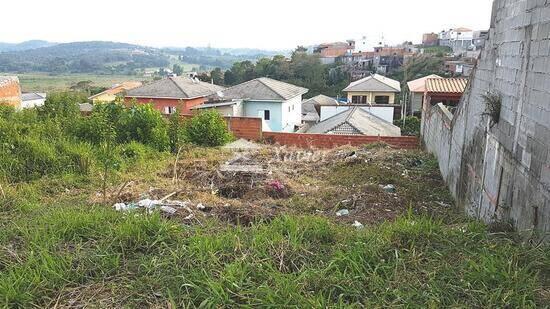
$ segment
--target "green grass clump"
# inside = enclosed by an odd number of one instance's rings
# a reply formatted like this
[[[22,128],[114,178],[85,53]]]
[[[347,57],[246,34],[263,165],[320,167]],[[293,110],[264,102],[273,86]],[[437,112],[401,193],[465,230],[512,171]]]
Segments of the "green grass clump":
[[[40,217],[22,218],[2,229],[0,240],[0,299],[5,306],[45,306],[57,299],[67,301],[63,291],[99,284],[124,301],[122,305],[149,306],[171,303],[177,306],[297,306],[301,307],[350,306],[380,307],[384,306],[533,307],[540,303],[537,292],[541,287],[541,276],[549,270],[549,254],[543,250],[518,244],[506,236],[490,234],[481,223],[468,222],[458,226],[449,226],[432,219],[410,216],[376,227],[357,230],[316,217],[281,216],[270,222],[258,223],[251,227],[221,226],[213,221],[202,227],[185,227],[175,222],[162,219],[159,215],[122,215],[104,207],[79,205],[71,207],[60,206],[41,211]],[[92,302],[106,300],[89,299],[84,289],[81,301]]]

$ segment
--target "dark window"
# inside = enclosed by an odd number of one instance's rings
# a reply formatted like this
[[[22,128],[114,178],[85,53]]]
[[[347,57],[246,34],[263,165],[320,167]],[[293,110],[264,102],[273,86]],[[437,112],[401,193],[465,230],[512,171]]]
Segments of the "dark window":
[[[361,102],[362,104],[366,104],[367,102],[367,96],[361,96]]]
[[[359,100],[360,100],[360,96],[352,96],[352,103],[360,103]]]
[[[270,110],[264,110],[264,120],[270,120]]]
[[[389,104],[389,96],[375,96],[375,103],[378,104]]]

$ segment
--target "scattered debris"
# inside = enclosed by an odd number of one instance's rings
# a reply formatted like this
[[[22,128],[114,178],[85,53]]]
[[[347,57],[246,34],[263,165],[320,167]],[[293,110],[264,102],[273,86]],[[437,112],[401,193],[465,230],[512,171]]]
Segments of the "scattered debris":
[[[347,209],[342,209],[336,212],[336,216],[345,216],[349,215],[349,210]]]
[[[224,149],[226,149],[236,151],[256,150],[261,148],[261,146],[255,143],[241,138],[222,147]]]
[[[352,225],[354,227],[358,229],[363,229],[364,227],[364,225],[358,221],[356,219]]]
[[[393,184],[389,184],[385,186],[384,185],[383,190],[386,192],[390,193],[394,193],[396,190],[395,186]]]
[[[161,206],[160,209],[162,212],[168,215],[174,215],[177,211],[176,209],[170,206]]]

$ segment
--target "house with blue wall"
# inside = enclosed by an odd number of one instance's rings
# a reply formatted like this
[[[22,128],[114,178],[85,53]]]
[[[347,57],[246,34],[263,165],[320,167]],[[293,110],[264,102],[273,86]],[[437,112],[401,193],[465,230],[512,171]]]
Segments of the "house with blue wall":
[[[234,86],[221,91],[220,95],[226,100],[232,100],[242,105],[240,109],[240,115],[235,114],[234,116],[255,117],[259,117],[263,119],[263,130],[275,132],[294,132],[301,124],[301,109],[302,95],[308,92],[308,89],[272,79],[263,77],[251,80]]]

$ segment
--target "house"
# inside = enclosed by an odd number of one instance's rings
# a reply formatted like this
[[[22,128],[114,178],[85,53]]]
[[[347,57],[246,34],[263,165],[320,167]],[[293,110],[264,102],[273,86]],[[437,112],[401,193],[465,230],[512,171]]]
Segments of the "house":
[[[321,94],[312,98],[302,101],[302,123],[311,122],[317,123],[320,119],[321,106],[326,106],[339,105],[339,102],[335,99]]]
[[[379,136],[401,136],[401,132],[400,128],[364,110],[358,106],[354,106],[327,119],[312,126],[306,133],[310,133],[344,135],[356,135]]]
[[[128,90],[124,98],[126,104],[131,104],[135,102],[139,104],[145,104],[152,103],[155,108],[165,114],[169,114],[174,113],[179,108],[181,113],[191,113],[191,108],[207,102],[209,96],[213,95],[224,89],[223,87],[197,80],[199,79],[183,76],[179,77],[168,77],[142,86],[134,89]]]
[[[18,77],[14,76],[0,76],[0,105],[8,105],[20,110],[22,101],[21,100],[21,92],[20,85]]]
[[[225,100],[241,100],[242,104],[241,113],[233,116],[260,117],[263,119],[263,130],[277,132],[294,132],[301,124],[301,111],[302,95],[308,92],[308,89],[272,79],[263,77],[254,79],[223,90],[220,94]]]
[[[45,93],[22,93],[21,96],[21,108],[25,109],[29,108],[33,108],[39,106],[43,106],[46,100],[47,94]]]
[[[132,81],[128,81],[120,84],[113,85],[112,87],[104,91],[89,97],[88,100],[91,100],[94,104],[103,102],[104,103],[114,102],[118,95],[123,95],[126,91],[142,86],[141,82]]]
[[[456,107],[460,101],[468,83],[468,79],[464,78],[430,78],[426,80],[426,86],[424,97],[424,109],[431,105],[432,106],[438,103],[443,103],[443,105],[451,107]]]
[[[373,74],[351,83],[342,91],[347,93],[348,102],[359,104],[370,104],[374,103],[379,104],[396,104],[396,95],[401,92],[400,82],[383,76],[378,74]]]
[[[345,42],[324,43],[314,47],[313,53],[319,55],[320,61],[324,64],[331,64],[335,62],[337,58],[341,57],[351,52],[354,48],[354,41],[349,41]]]
[[[226,101],[214,102],[210,102],[195,106],[191,108],[192,111],[211,110],[215,110],[221,114],[222,116],[231,117],[239,116],[243,115],[243,109],[242,111],[243,101],[241,100],[228,100]]]
[[[431,32],[433,33],[427,33],[423,34],[422,41],[422,45],[425,46],[437,46],[439,43],[439,35],[435,33]]]
[[[437,75],[433,74],[414,80],[407,82],[407,87],[409,91],[408,104],[408,112],[416,116],[420,116],[422,109],[422,104],[424,100],[424,95],[426,87],[425,85],[427,79],[436,78],[443,78]]]
[[[473,30],[463,27],[459,27],[461,28],[450,29],[446,31],[442,31],[439,35],[439,44],[442,46],[447,46],[451,48],[454,53],[458,53],[469,50],[475,49],[474,40],[474,34]]]

